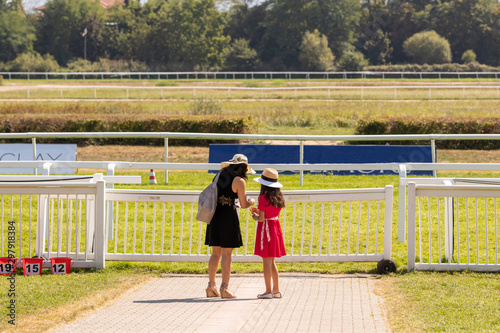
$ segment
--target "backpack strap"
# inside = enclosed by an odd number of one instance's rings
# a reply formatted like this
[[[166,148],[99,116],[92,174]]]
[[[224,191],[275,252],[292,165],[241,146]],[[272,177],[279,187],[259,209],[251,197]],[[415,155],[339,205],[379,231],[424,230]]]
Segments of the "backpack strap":
[[[217,187],[217,183],[219,179],[219,177],[221,173],[221,171],[219,171],[217,175],[215,177],[212,184],[212,187],[215,188]]]

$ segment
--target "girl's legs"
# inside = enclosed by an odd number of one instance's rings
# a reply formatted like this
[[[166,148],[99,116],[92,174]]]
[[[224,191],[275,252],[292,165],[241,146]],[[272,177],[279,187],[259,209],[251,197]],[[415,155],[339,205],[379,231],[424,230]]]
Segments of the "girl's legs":
[[[272,278],[273,284],[272,293],[275,294],[279,292],[279,275],[276,263],[275,264],[275,259],[276,258],[272,257],[271,269],[272,273]]]
[[[265,294],[271,293],[272,289],[271,282],[272,277],[274,281],[274,279],[273,275],[272,268],[274,262],[274,258],[273,257],[269,257],[267,258],[263,258],[263,271],[266,289]]]

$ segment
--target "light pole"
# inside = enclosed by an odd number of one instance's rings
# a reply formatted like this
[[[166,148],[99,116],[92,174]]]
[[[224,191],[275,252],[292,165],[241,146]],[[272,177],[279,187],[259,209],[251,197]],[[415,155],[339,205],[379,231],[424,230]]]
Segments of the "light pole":
[[[87,43],[86,39],[87,33],[87,28],[85,28],[82,34],[82,37],[84,37],[84,59],[86,62],[87,54]]]

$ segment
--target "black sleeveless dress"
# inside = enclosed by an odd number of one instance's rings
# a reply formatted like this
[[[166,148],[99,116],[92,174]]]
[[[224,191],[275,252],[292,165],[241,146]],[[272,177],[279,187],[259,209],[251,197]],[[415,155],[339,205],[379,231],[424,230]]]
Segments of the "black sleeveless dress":
[[[205,245],[214,246],[219,246],[225,248],[237,248],[243,245],[237,209],[235,206],[235,200],[237,197],[237,193],[232,192],[232,183],[236,175],[231,175],[225,170],[223,170],[220,175],[217,183],[218,191],[218,201],[215,213],[210,224],[207,225]]]

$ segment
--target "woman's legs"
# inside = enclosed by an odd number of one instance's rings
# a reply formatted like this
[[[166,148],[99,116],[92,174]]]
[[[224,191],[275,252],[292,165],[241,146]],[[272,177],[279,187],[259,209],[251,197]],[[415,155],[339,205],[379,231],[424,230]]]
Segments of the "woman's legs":
[[[212,246],[212,254],[209,261],[209,282],[215,282],[216,274],[216,273],[218,269],[219,263],[221,259],[222,251],[220,246]]]
[[[226,284],[226,286],[229,282],[231,272],[232,260],[231,256],[232,254],[233,248],[221,248],[221,255],[222,259],[221,260],[222,280],[222,284]]]

